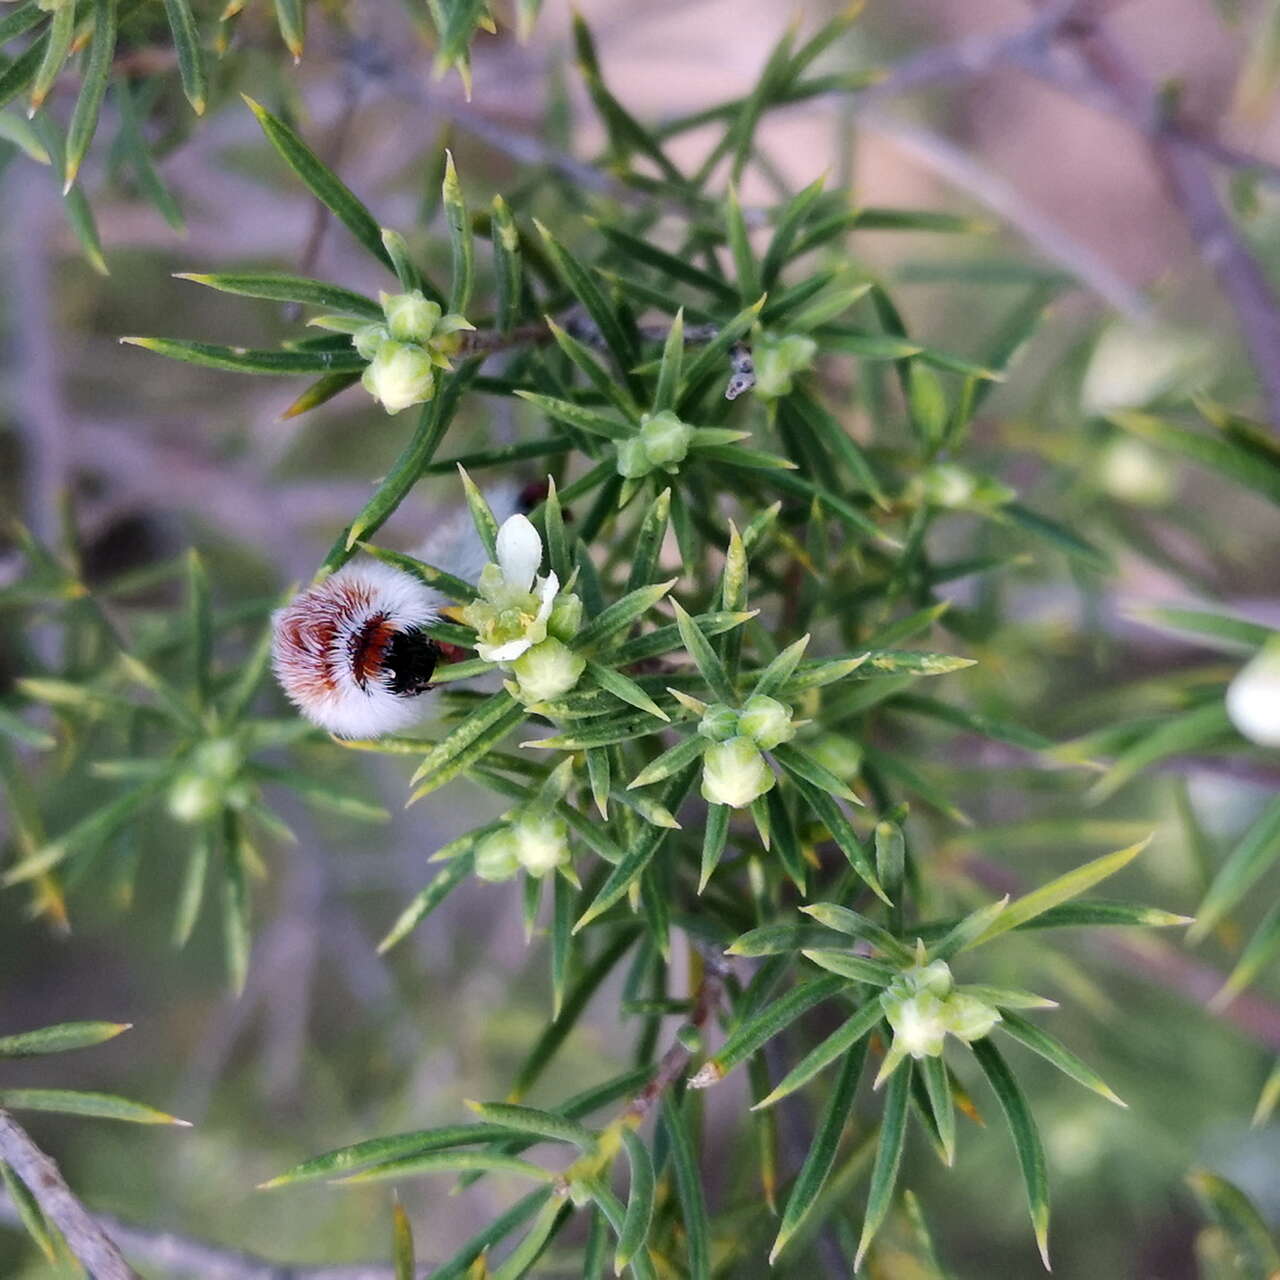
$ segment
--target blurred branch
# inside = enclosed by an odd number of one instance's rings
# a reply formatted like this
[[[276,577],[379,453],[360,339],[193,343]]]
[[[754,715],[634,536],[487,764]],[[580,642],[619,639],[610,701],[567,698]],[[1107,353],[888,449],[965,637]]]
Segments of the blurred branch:
[[[1088,247],[1066,234],[1061,227],[1034,207],[1007,182],[942,135],[871,111],[860,113],[860,122],[872,131],[883,135],[909,155],[998,214],[1052,261],[1059,264],[1119,312],[1134,320],[1143,320],[1151,311],[1147,299],[1118,275]]]
[[[1214,271],[1237,316],[1238,324],[1264,395],[1272,425],[1280,431],[1280,308],[1263,272],[1237,230],[1216,189],[1213,171],[1201,150],[1201,144],[1172,127],[1164,128],[1160,97],[1122,49],[1110,39],[1096,17],[1083,16],[1061,31],[1071,42],[1090,81],[1124,108],[1135,122],[1147,122],[1142,130],[1154,159],[1198,249]]]
[[[85,1214],[91,1228],[98,1233],[109,1232],[129,1255],[142,1264],[160,1269],[168,1276],[189,1275],[204,1280],[395,1280],[393,1267],[376,1263],[316,1266],[277,1264],[246,1253],[222,1248],[172,1233],[141,1228],[110,1215],[100,1214],[90,1218]],[[122,1269],[112,1271],[80,1255],[95,1280],[140,1279],[122,1260],[119,1265]],[[21,1227],[21,1221],[16,1206],[0,1191],[0,1223]]]
[[[10,1166],[32,1194],[46,1217],[59,1229],[71,1251],[95,1280],[139,1280],[101,1224],[85,1208],[64,1181],[54,1161],[41,1150],[8,1112],[0,1108],[0,1157]],[[0,1199],[0,1207],[13,1214],[13,1220],[20,1222],[16,1209],[5,1199]]]

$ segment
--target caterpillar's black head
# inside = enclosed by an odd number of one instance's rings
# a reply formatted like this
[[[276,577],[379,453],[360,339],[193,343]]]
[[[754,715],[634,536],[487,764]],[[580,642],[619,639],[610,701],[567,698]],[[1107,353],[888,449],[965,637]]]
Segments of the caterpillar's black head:
[[[388,643],[381,662],[388,675],[387,686],[392,693],[403,696],[416,696],[430,688],[431,680],[440,657],[440,650],[431,637],[415,628],[396,633]]]

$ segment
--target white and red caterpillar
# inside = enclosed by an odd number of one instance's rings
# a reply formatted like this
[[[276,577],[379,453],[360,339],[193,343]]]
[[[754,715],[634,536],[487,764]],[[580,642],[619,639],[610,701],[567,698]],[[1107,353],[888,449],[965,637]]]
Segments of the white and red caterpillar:
[[[438,619],[447,599],[408,573],[380,562],[366,559],[348,565],[298,595],[274,616],[273,668],[286,694],[306,718],[336,736],[360,740],[405,731],[420,719],[442,649],[421,627]],[[488,557],[465,511],[444,522],[416,552],[420,559],[474,582]],[[499,520],[517,508],[517,493],[505,490],[488,496]]]

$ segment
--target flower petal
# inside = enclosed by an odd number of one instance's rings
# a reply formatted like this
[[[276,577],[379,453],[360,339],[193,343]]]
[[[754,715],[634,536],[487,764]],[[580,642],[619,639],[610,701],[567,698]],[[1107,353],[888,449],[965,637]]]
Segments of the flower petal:
[[[518,513],[509,517],[499,529],[496,540],[496,558],[507,585],[522,591],[530,591],[536,574],[541,564],[543,550],[541,540],[535,528],[525,515]]]
[[[485,661],[496,663],[512,662],[532,647],[536,640],[526,635],[499,645],[493,646],[477,643],[476,648],[477,655]]]

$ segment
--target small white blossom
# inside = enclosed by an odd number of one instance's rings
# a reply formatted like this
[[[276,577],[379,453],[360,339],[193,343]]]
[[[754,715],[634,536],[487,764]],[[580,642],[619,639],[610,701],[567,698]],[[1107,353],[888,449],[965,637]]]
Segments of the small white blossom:
[[[495,546],[496,561],[485,566],[478,583],[480,597],[460,612],[464,621],[478,632],[477,652],[480,657],[493,663],[511,663],[547,638],[549,622],[559,589],[559,580],[554,572],[540,578],[536,575],[542,559],[542,542],[535,528],[525,516],[517,513],[506,520],[499,530]]]
[[[512,666],[521,701],[531,704],[547,701],[561,696],[574,688],[586,667],[586,660],[558,639],[550,637],[528,649]]]
[[[428,354],[417,346],[386,340],[379,345],[375,356],[362,375],[362,384],[372,397],[383,405],[388,414],[395,414],[413,405],[429,401],[435,393],[435,368]]]
[[[712,745],[704,754],[700,794],[710,803],[728,805],[734,808],[746,807],[769,791],[775,783],[775,778],[756,745],[750,738],[740,735]]]
[[[539,878],[568,862],[570,856],[567,824],[564,819],[548,814],[525,813],[511,827],[517,859],[526,872],[532,876]]]
[[[1229,684],[1226,694],[1226,709],[1231,722],[1242,735],[1259,746],[1280,748],[1280,635],[1273,638],[1240,670]]]
[[[893,1046],[899,1056],[908,1055],[916,1059],[941,1055],[947,1030],[944,1001],[927,991],[922,991],[907,999],[890,1003],[884,1012],[894,1032]]]

